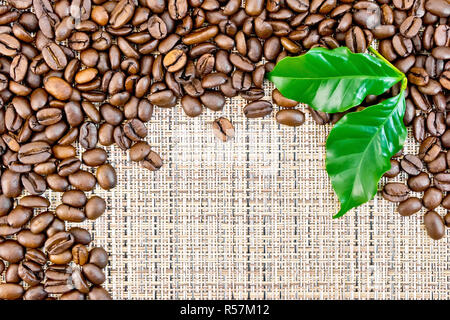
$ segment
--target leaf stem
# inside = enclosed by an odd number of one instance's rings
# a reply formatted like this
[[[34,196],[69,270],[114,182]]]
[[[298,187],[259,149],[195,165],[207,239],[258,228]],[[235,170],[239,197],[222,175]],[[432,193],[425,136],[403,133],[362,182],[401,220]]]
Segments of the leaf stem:
[[[383,61],[390,66],[400,74],[402,78],[399,80],[403,80],[402,81],[407,78],[406,77],[404,73],[402,72],[391,63],[376,50],[373,47],[369,46],[368,50],[372,53],[377,57]],[[403,87],[403,82],[402,84],[402,89]],[[405,89],[406,87],[406,82],[405,84]]]

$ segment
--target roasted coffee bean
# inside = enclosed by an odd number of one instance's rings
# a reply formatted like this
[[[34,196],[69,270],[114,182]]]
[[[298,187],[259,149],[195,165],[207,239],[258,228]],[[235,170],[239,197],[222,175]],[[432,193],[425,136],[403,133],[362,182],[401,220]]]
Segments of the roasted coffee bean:
[[[409,188],[405,185],[401,183],[389,183],[384,186],[382,194],[385,199],[392,202],[401,202],[407,199],[408,197],[409,192]]]
[[[147,157],[142,161],[141,160],[140,164],[142,167],[152,171],[155,171],[160,169],[162,165],[162,161],[161,157],[156,153],[157,152],[151,151]]]
[[[52,236],[47,239],[45,243],[45,248],[48,254],[57,254],[61,253],[70,248],[71,248],[74,243],[74,238],[72,234],[67,232],[58,232]]]
[[[202,112],[202,105],[199,99],[186,95],[188,96],[184,96],[181,100],[181,104],[184,111],[187,116],[194,117],[199,116]]]
[[[21,285],[12,283],[3,283],[1,284],[0,285],[0,299],[13,300],[20,299],[24,294],[24,289]]]
[[[105,268],[108,264],[108,255],[106,251],[103,248],[99,247],[95,247],[90,250],[89,255],[89,263],[93,264],[99,267],[100,268]]]
[[[71,190],[63,193],[62,198],[62,202],[67,205],[73,207],[79,208],[83,207],[86,203],[87,202],[87,198],[84,192],[79,190]]]
[[[97,181],[101,188],[108,190],[112,188],[114,188],[117,183],[117,179],[115,169],[109,164],[103,164],[97,168],[96,175]]]
[[[400,172],[400,164],[398,160],[392,159],[390,161],[391,166],[390,170],[383,175],[389,178],[393,178],[397,176]]]
[[[79,141],[81,145],[82,146],[86,149],[91,149],[95,147],[98,141],[98,133],[97,128],[94,123],[90,122],[86,122],[81,126],[80,130]]]
[[[87,218],[92,220],[96,219],[102,215],[105,212],[106,208],[106,204],[105,200],[97,196],[93,196],[86,202],[85,213]],[[145,154],[145,151],[140,155]],[[135,160],[131,159],[134,161],[138,161],[140,160]],[[144,159],[148,154],[143,157]],[[131,149],[130,151],[130,156],[131,154]]]
[[[82,191],[91,191],[94,187],[96,183],[96,179],[90,172],[82,170],[80,170],[75,173],[68,175],[68,179],[71,185],[78,189]]]
[[[439,173],[434,176],[434,185],[439,189],[442,191],[450,191],[450,174],[448,173]]]
[[[422,202],[416,197],[411,197],[406,200],[402,202],[398,205],[397,211],[398,211],[400,215],[405,216],[409,216],[421,210],[422,206]]]
[[[68,62],[66,56],[64,52],[61,48],[60,46],[53,42],[49,42],[43,49],[42,51],[42,55],[45,61],[49,67],[53,70],[62,70],[66,67]]]
[[[175,72],[181,70],[185,65],[187,61],[187,57],[185,52],[182,50],[178,49],[174,49],[166,54],[163,60],[163,64],[166,69],[170,72]]]
[[[45,208],[49,207],[50,203],[46,198],[41,196],[35,195],[26,195],[19,200],[18,204],[24,207],[33,208]]]
[[[262,100],[258,100],[260,101],[256,101],[252,102],[246,106],[243,110],[244,114],[247,118],[254,118],[263,117],[272,113],[272,104],[268,101]]]
[[[437,240],[441,239],[445,234],[445,226],[444,221],[440,215],[434,211],[428,211],[424,216],[424,223],[427,233],[432,239]]]
[[[57,217],[62,220],[64,221],[75,222],[81,222],[85,220],[86,218],[84,212],[77,208],[71,207],[65,204],[61,204],[56,208],[55,212]]]
[[[212,123],[213,132],[216,137],[220,140],[224,142],[233,139],[235,133],[233,124],[226,118],[222,117],[217,119]]]
[[[57,77],[52,76],[50,77],[49,77],[44,80],[44,84],[45,90],[58,100],[67,100],[71,97],[73,89],[72,88],[69,83],[62,79]]]
[[[356,52],[363,52],[366,50],[367,46],[366,38],[362,29],[356,26],[348,30],[345,36],[345,41],[346,45],[351,51]]]
[[[46,230],[54,220],[54,216],[52,212],[47,211],[35,216],[32,220],[31,218],[30,227],[31,232],[35,233],[36,234],[40,233]]]
[[[408,80],[412,83],[418,86],[423,86],[427,84],[429,80],[429,76],[425,69],[417,67],[412,67],[414,68],[411,68],[408,74]]]
[[[413,155],[405,155],[403,159],[401,160],[400,164],[403,170],[410,175],[418,175],[423,168],[423,164],[419,158]]]
[[[20,261],[24,258],[24,249],[17,241],[13,240],[7,240],[1,243],[0,244],[0,258],[10,263],[17,263]]]
[[[422,142],[425,138],[425,119],[423,115],[419,115],[421,116],[416,116],[413,121],[413,130],[414,138],[417,140],[415,141]]]
[[[422,19],[418,17],[410,16],[408,18],[404,20],[402,24],[400,26],[400,32],[404,37],[408,38],[412,38],[417,35],[422,25]]]
[[[292,109],[285,109],[277,112],[276,117],[276,121],[281,124],[289,126],[299,126],[303,124],[305,120],[305,116],[304,113],[298,110]]]
[[[424,193],[422,201],[424,206],[428,209],[431,210],[437,207],[441,204],[443,198],[442,191],[436,188],[433,187],[429,187]]]

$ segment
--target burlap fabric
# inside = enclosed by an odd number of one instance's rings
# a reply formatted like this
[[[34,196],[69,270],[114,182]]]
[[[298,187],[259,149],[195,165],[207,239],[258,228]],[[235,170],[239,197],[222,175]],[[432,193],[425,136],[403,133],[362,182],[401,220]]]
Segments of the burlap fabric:
[[[449,236],[438,242],[428,239],[422,224],[422,212],[406,219],[395,212],[395,206],[378,196],[374,200],[336,220],[331,219],[339,206],[324,169],[325,140],[330,128],[316,125],[308,113],[306,123],[298,128],[279,126],[272,117],[261,119],[247,119],[242,115],[243,99],[232,99],[220,113],[208,112],[195,119],[187,118],[179,107],[168,110],[156,108],[154,117],[148,125],[148,141],[163,157],[165,164],[159,172],[151,172],[140,168],[116,147],[110,148],[110,160],[117,169],[119,184],[111,193],[96,188],[96,193],[107,198],[108,211],[101,219],[84,224],[93,230],[96,244],[104,246],[110,254],[106,286],[116,299],[344,299],[449,298]],[[221,143],[212,135],[211,122],[220,115],[228,117],[235,124],[236,136],[232,142]],[[413,152],[415,145],[410,137],[405,149]],[[266,93],[269,100],[271,87],[266,84]]]

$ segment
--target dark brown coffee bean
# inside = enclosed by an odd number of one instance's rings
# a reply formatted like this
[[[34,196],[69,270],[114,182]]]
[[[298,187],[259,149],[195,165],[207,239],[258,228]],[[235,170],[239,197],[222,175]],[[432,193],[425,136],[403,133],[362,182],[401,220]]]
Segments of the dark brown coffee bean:
[[[401,183],[389,183],[384,186],[382,194],[385,199],[392,202],[401,202],[407,199],[408,197],[409,192],[409,188],[405,185]]]
[[[81,222],[85,220],[86,218],[84,212],[77,208],[71,207],[68,205],[64,204],[60,204],[55,210],[56,216],[60,219],[64,221],[75,222]]]
[[[390,170],[383,175],[389,178],[393,178],[397,176],[400,172],[400,164],[398,160],[392,159],[390,161],[391,166]]]
[[[403,170],[410,175],[418,175],[421,171],[423,169],[423,165],[420,159],[417,157],[413,155],[405,155],[403,159],[401,160],[400,164]]]
[[[108,264],[108,255],[106,251],[103,248],[99,247],[95,247],[90,250],[89,255],[89,263],[94,264],[100,268],[105,268]]]
[[[117,183],[117,179],[116,174],[114,167],[109,164],[103,164],[97,168],[96,175],[97,181],[101,188],[107,190],[111,189],[115,187]]]
[[[402,24],[400,26],[400,32],[404,37],[408,38],[412,38],[417,35],[419,31],[422,26],[422,19],[418,17],[410,16],[408,18],[404,20]]]
[[[18,204],[24,207],[33,208],[48,208],[50,204],[49,200],[44,197],[36,195],[26,195],[19,200]]]
[[[423,200],[423,204],[427,209],[431,210],[437,207],[441,204],[443,198],[442,191],[436,188],[432,187],[427,189],[424,193]]]
[[[285,109],[277,112],[276,117],[276,121],[281,124],[289,126],[299,126],[303,124],[305,120],[305,116],[304,113],[298,110],[292,109]]]
[[[440,215],[434,211],[428,211],[424,216],[424,224],[428,235],[434,240],[438,240],[442,238],[445,234],[445,226],[444,221]]]
[[[398,211],[400,215],[405,216],[409,216],[421,210],[422,206],[422,202],[416,197],[411,197],[406,200],[402,202],[398,205],[397,211]]]
[[[423,141],[425,137],[425,119],[423,115],[418,115],[420,116],[416,116],[413,121],[413,130],[414,138],[419,142]]]
[[[427,128],[429,133],[434,136],[441,136],[445,131],[446,126],[444,116],[445,115],[441,112],[432,112],[428,115],[427,120]]]
[[[197,61],[196,66],[196,74],[200,77],[204,76],[212,72],[216,63],[214,55],[209,53],[206,53],[199,57]],[[225,63],[228,62],[228,65],[225,65],[224,68],[218,68],[220,69],[224,69],[225,67],[225,72],[223,73],[229,73],[232,69],[232,67],[228,59],[228,55],[225,51],[221,51],[225,54],[221,54],[221,59],[223,59]],[[219,70],[217,71],[221,72],[223,71]],[[229,66],[229,68],[226,67]]]
[[[361,28],[355,26],[346,32],[345,39],[346,46],[352,51],[362,53],[360,52],[365,52],[365,51],[367,47],[366,38]]]
[[[263,117],[272,113],[272,104],[268,101],[262,100],[258,100],[260,101],[256,101],[252,102],[246,106],[243,110],[244,114],[247,118],[254,118]]]
[[[442,87],[448,90],[450,90],[450,70],[445,70],[441,75],[439,79],[439,81]]]
[[[54,219],[54,215],[51,212],[47,211],[36,216],[31,220],[30,225],[30,231],[36,234],[40,233],[47,229]]]
[[[24,250],[23,248],[17,241],[13,240],[5,240],[4,242],[0,243],[0,258],[10,263],[17,263],[20,261],[24,258]]]
[[[76,188],[83,191],[91,191],[94,187],[96,183],[96,180],[94,176],[89,172],[82,170],[80,170],[68,176],[68,179],[71,185]]]
[[[91,149],[95,147],[97,143],[98,139],[98,135],[97,128],[94,123],[90,122],[86,122],[81,126],[80,131],[79,141],[81,145],[82,146],[86,149]]]
[[[184,96],[181,100],[181,104],[185,114],[191,117],[195,117],[201,114],[202,112],[202,105],[198,98],[190,97],[192,96],[186,95],[188,96]],[[139,161],[142,160],[141,158]]]
[[[115,30],[116,29],[120,28],[123,26],[131,20],[133,16],[135,9],[135,4],[133,1],[129,0],[122,0],[117,3],[117,4],[114,9],[110,14],[110,17],[109,22]]]
[[[45,250],[46,250],[48,254],[58,254],[72,247],[72,246],[74,242],[74,238],[72,234],[67,232],[59,232],[53,235],[54,236],[49,237],[45,243]]]
[[[450,174],[448,173],[439,173],[434,176],[434,185],[439,189],[442,191],[446,191],[446,192],[450,191]]]
[[[18,157],[21,162],[25,164],[35,164],[44,162],[50,158],[51,154],[50,146],[45,142],[31,142],[20,147],[19,154],[18,152]]]
[[[427,84],[429,80],[429,76],[425,69],[416,67],[414,67],[409,70],[408,76],[408,80],[412,83],[418,86],[423,86]]]

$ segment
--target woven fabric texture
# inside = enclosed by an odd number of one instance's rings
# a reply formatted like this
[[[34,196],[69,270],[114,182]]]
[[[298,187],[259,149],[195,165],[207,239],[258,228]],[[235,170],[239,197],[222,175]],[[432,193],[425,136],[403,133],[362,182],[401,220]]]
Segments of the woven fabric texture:
[[[148,141],[165,161],[161,171],[151,172],[140,168],[116,147],[109,148],[110,160],[117,170],[119,185],[109,193],[97,188],[94,192],[107,198],[108,211],[101,219],[84,224],[94,231],[96,245],[104,246],[110,254],[106,285],[115,299],[395,299],[450,299],[448,237],[437,242],[428,238],[422,224],[422,212],[406,219],[395,212],[395,206],[377,195],[374,200],[339,219],[331,219],[339,205],[325,172],[325,141],[330,128],[316,125],[308,114],[306,124],[297,128],[279,126],[273,118],[247,119],[242,114],[243,100],[235,98],[219,113],[208,111],[196,119],[187,118],[179,107],[168,110],[156,107],[154,117],[148,125]],[[221,115],[228,117],[236,127],[236,137],[226,144],[218,141],[212,133],[211,122]],[[410,136],[405,152],[415,152],[415,144]],[[269,100],[271,87],[266,84],[266,95]]]

